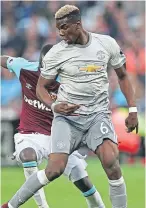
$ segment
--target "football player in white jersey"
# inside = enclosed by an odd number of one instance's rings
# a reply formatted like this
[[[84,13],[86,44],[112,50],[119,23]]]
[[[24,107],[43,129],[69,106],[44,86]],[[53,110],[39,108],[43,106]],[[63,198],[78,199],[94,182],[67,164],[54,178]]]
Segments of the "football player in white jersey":
[[[24,98],[22,102],[22,111],[20,117],[20,121],[18,129],[17,127],[18,132],[14,136],[15,147],[15,151],[14,155],[17,161],[22,164],[24,170],[24,174],[27,180],[34,172],[35,174],[38,170],[38,164],[42,163],[43,159],[48,159],[48,155],[50,154],[51,134],[51,127],[53,116],[51,109],[46,109],[45,105],[39,101],[36,95],[36,87],[37,83],[40,73],[40,69],[39,62],[31,62],[23,58],[17,57],[1,56],[1,66],[2,66],[11,72],[15,74],[20,81],[22,88],[22,97]],[[76,187],[80,190],[86,201],[88,208],[100,207],[105,208],[103,202],[99,193],[94,186],[90,181],[86,170],[87,164],[84,160],[88,151],[84,148],[82,148],[78,151],[74,151],[69,157],[68,163],[65,169],[64,174],[69,180],[73,182]],[[48,202],[47,202],[43,188],[34,194],[34,199],[36,203],[39,208],[49,208]],[[54,83],[48,90],[51,96],[55,97],[59,84],[56,80]],[[40,62],[53,45],[48,45],[44,46],[41,52],[40,58]],[[12,206],[6,203],[1,207],[5,207]],[[30,87],[28,89],[28,82]]]

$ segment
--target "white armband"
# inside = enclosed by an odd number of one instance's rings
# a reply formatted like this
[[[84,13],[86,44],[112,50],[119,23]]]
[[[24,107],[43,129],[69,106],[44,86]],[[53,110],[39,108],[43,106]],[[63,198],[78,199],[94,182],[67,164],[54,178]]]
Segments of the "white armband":
[[[137,107],[129,107],[129,113],[136,112],[137,112]]]

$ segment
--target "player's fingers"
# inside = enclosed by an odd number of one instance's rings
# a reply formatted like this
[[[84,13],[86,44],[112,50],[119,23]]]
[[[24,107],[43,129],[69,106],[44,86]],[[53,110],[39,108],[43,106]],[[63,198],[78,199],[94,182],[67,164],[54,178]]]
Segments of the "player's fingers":
[[[127,129],[129,129],[134,127],[136,127],[131,124],[130,123],[129,121],[126,125]]]
[[[135,128],[136,127],[131,127],[127,129],[127,133],[128,133],[132,132]]]
[[[70,108],[79,107],[81,106],[77,104],[68,104],[69,109]]]
[[[138,122],[135,128],[136,128],[136,135],[138,132],[138,126],[139,128],[138,124]]]
[[[63,102],[62,104],[61,102],[61,107],[67,110],[73,110],[80,107],[80,105],[72,104],[66,103],[68,102]]]
[[[61,103],[60,109],[64,112],[68,111],[68,104],[66,103]]]
[[[67,109],[66,114],[70,115],[76,111],[74,110],[68,110]]]
[[[126,127],[129,128],[135,128],[136,126],[135,122],[136,124],[136,121],[131,119],[126,119],[125,122]]]
[[[67,112],[71,112],[76,110],[81,106],[77,105],[73,105],[75,106],[68,106],[67,110],[69,111]]]
[[[69,114],[72,116],[79,116],[81,114],[74,113]]]
[[[128,119],[126,119],[125,122],[125,126],[128,127]]]

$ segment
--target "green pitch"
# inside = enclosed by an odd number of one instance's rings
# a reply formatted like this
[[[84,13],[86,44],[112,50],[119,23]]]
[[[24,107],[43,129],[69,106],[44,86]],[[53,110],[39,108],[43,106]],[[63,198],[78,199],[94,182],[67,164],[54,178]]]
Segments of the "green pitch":
[[[62,177],[51,183],[45,188],[47,199],[51,208],[87,208],[84,198],[80,192],[76,189],[72,183],[62,176]],[[126,180],[128,196],[128,208],[145,208],[144,197],[144,167],[139,164],[131,166],[126,165],[122,165],[122,168],[125,179]],[[8,201],[11,197],[22,184],[24,180],[23,171],[21,168],[2,168],[1,183],[2,181],[1,188],[2,192],[1,199],[2,203]],[[100,164],[96,159],[89,159],[88,162],[88,168],[87,168],[90,178],[101,194],[107,208],[111,208],[111,207],[108,195],[108,184],[105,173],[104,173]],[[33,200],[31,199],[24,205],[20,207],[24,208],[35,208],[36,206]]]

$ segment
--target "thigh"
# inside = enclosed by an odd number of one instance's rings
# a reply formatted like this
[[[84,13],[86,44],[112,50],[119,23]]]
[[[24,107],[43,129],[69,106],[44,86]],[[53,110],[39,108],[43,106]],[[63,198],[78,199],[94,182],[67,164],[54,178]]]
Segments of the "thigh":
[[[82,132],[78,130],[75,126],[72,126],[70,122],[66,121],[68,120],[63,117],[60,116],[56,117],[53,120],[51,132],[51,153],[65,153],[70,154],[78,147],[81,142],[82,134]]]
[[[118,162],[119,158],[119,154],[118,145],[114,143],[110,140],[109,139],[105,139],[102,144],[98,147],[97,148],[95,152],[96,154],[99,158],[101,162],[103,167],[106,168],[111,168],[114,164],[114,166],[120,162]]]
[[[40,153],[42,154],[43,158],[48,159],[49,154],[50,156],[51,148],[51,135],[37,134],[35,134],[35,140],[33,140],[39,148]]]
[[[117,144],[117,136],[114,129],[110,116],[105,114],[101,114],[100,116],[97,115],[93,123],[89,129],[89,130],[85,136],[85,141],[89,149],[91,149],[94,153],[98,146],[99,146],[103,143],[104,139],[108,139],[107,138],[112,141],[112,142]]]
[[[119,161],[119,156],[118,145],[114,143],[110,140],[109,139],[105,139],[102,144],[98,147],[97,147],[96,151],[96,155],[98,156],[105,171],[105,172],[110,180],[116,180],[120,178],[121,178],[122,173],[121,172]]]

